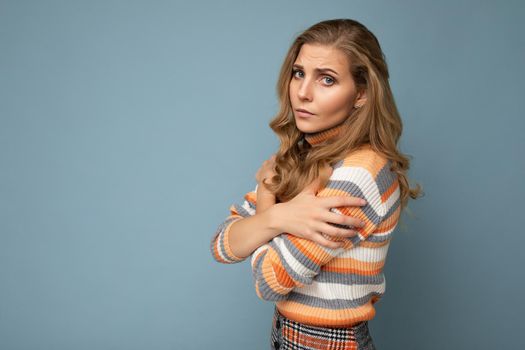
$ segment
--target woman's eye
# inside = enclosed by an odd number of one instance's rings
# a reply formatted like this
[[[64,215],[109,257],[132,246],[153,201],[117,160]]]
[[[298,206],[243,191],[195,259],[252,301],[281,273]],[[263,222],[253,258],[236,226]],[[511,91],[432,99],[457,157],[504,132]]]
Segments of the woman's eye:
[[[297,76],[296,73],[299,73],[297,72],[302,73],[300,70],[293,70],[292,73],[293,71],[293,76]]]
[[[328,84],[326,85],[330,86],[332,85],[336,82],[335,81],[332,77],[328,76],[324,76],[323,79],[329,79],[324,81]],[[300,70],[292,70],[292,74],[294,78],[295,77],[302,78],[302,74],[303,72]],[[297,75],[297,73],[300,73],[301,75]]]
[[[333,85],[334,81],[331,77],[327,76],[326,76],[322,79],[329,79],[327,80],[332,81],[327,84],[329,85]]]

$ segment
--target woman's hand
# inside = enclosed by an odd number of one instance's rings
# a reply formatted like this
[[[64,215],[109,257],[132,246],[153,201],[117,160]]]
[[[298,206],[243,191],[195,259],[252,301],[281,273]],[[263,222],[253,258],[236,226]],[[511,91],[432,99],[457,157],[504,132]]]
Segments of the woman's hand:
[[[256,209],[256,214],[264,211],[276,204],[276,199],[273,193],[269,191],[263,183],[263,180],[268,183],[272,183],[271,179],[275,174],[275,154],[269,159],[264,161],[262,165],[257,172],[256,177],[258,184],[257,190]]]
[[[268,159],[264,161],[262,165],[257,172],[255,177],[258,183],[259,187],[264,187],[263,182],[263,180],[268,179],[267,183],[271,183],[271,178],[276,174],[275,169],[275,158],[276,158],[275,154]]]
[[[272,208],[275,225],[281,232],[289,233],[295,236],[305,238],[327,247],[335,249],[345,245],[342,241],[337,242],[330,239],[333,237],[348,237],[355,236],[357,232],[351,229],[345,229],[333,226],[328,223],[347,225],[355,227],[364,227],[364,222],[359,219],[331,212],[329,208],[348,206],[361,206],[367,204],[363,199],[356,197],[337,196],[327,197],[315,197],[321,181],[318,177],[300,193],[288,202],[279,203],[273,206]]]

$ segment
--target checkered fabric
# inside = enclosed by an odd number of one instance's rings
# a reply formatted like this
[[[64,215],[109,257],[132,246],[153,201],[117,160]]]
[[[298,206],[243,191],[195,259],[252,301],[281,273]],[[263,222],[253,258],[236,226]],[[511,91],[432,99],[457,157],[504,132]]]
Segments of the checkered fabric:
[[[319,350],[323,349],[352,350],[376,350],[369,331],[368,322],[362,322],[349,328],[329,328],[312,326],[290,320],[280,313],[276,306],[272,322],[271,341],[271,350]]]

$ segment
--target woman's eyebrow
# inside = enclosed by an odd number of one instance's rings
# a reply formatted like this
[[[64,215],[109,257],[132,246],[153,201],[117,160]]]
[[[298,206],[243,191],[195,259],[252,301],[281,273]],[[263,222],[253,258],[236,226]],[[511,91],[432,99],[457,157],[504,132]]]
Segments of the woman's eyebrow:
[[[313,69],[317,72],[323,72],[330,71],[334,73],[336,75],[338,75],[338,73],[332,69],[330,68],[322,68],[320,67]],[[305,68],[301,65],[297,64],[293,64],[294,69],[295,68],[303,69]]]

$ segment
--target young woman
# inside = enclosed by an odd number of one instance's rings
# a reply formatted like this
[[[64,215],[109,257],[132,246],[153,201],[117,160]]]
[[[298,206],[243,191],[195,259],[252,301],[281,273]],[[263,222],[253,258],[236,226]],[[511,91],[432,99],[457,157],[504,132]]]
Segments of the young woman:
[[[389,74],[384,55],[376,38],[364,25],[352,19],[333,19],[315,24],[299,35],[290,47],[281,69],[277,87],[281,110],[269,124],[281,141],[276,154],[264,162],[256,175],[257,184],[254,190],[246,194],[242,205],[235,204],[230,207],[231,214],[220,225],[211,242],[211,252],[216,261],[223,263],[238,263],[250,256],[256,293],[261,299],[276,302],[271,334],[271,349],[375,349],[367,324],[375,315],[375,305],[384,294],[386,282],[383,269],[392,235],[409,197],[416,199],[420,193],[420,186],[411,190],[406,174],[410,161],[396,148],[403,128],[389,84]]]

